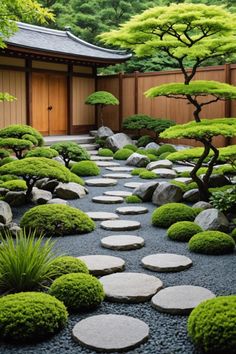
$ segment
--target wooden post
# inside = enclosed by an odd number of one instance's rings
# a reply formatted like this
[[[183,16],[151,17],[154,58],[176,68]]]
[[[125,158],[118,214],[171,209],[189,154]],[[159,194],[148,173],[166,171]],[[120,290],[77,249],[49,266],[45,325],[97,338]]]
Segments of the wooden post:
[[[95,86],[95,92],[98,91],[98,82],[97,71],[97,67],[95,66],[93,70],[94,74]],[[96,104],[95,107],[95,125],[97,130],[98,128],[98,123],[99,125],[98,118],[98,108]]]
[[[224,65],[225,77],[225,83],[230,84],[231,84],[231,68],[230,64],[226,64]],[[231,100],[225,100],[225,118],[231,117]],[[232,139],[230,137],[226,137],[225,140],[225,146],[231,145]]]
[[[119,114],[118,112],[119,116],[119,130],[120,132],[122,128],[123,112],[123,74],[121,71],[118,75],[119,83]]]
[[[26,124],[28,125],[32,125],[32,60],[30,59],[25,59],[25,66],[26,84]]]
[[[73,127],[73,65],[69,63],[68,68],[67,87],[68,88],[67,97],[67,115],[68,113],[67,120],[67,132],[70,136],[73,132],[72,133]]]
[[[139,73],[140,72],[136,71],[134,73],[134,81],[135,79],[134,86],[134,107],[135,111],[134,114],[138,114],[138,96],[139,92],[138,81],[138,77]]]

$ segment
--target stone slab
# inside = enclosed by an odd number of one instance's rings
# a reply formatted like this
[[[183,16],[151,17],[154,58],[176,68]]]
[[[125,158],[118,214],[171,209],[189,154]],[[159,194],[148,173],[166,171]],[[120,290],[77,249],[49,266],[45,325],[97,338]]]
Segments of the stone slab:
[[[106,178],[122,179],[128,179],[134,177],[130,174],[126,173],[107,173],[109,174],[104,174],[103,177]]]
[[[192,266],[192,262],[191,259],[185,256],[174,254],[166,253],[160,254],[154,254],[144,257],[141,261],[143,267],[149,269],[153,271],[162,272],[174,272],[181,271],[187,269]]]
[[[125,200],[121,197],[109,196],[105,196],[104,195],[100,196],[97,196],[92,198],[92,201],[96,203],[105,204],[116,204],[121,203]]]
[[[120,164],[116,162],[110,161],[95,161],[97,165],[97,166],[102,167],[109,167],[120,166]]]
[[[151,171],[152,170],[159,168],[166,168],[171,169],[173,165],[174,164],[170,161],[168,160],[157,160],[159,161],[154,161],[149,163],[146,167],[146,169]]]
[[[148,212],[148,209],[146,207],[138,206],[130,206],[126,207],[120,207],[116,209],[116,211],[118,214],[127,215],[134,215],[143,214]]]
[[[175,286],[166,288],[162,290],[151,299],[152,304],[158,311],[173,314],[188,314],[198,305],[203,301],[210,299],[216,296],[209,290],[205,288],[197,286],[187,285],[181,285],[179,286]]]
[[[116,235],[114,236],[110,236],[106,237],[101,240],[101,245],[105,248],[111,249],[114,250],[121,250],[119,251],[128,250],[133,250],[138,249],[144,246],[144,239],[141,237],[130,235]]]
[[[125,183],[124,186],[124,187],[134,189],[138,187],[142,184],[144,183],[140,182],[127,182],[129,183]]]
[[[107,170],[114,172],[129,172],[133,170],[135,168],[133,167],[129,167],[120,166],[116,167],[106,167],[106,171]]]
[[[164,178],[171,178],[169,179],[177,177],[177,175],[175,171],[167,168],[155,168],[157,169],[153,169],[152,172],[156,173],[159,177]]]
[[[135,348],[148,339],[149,335],[149,326],[144,322],[138,319],[129,316],[110,314],[104,315],[96,315],[82,320],[75,325],[72,331],[73,338],[82,345],[91,349],[105,353],[108,352],[126,352],[131,349]]]
[[[101,223],[101,227],[106,230],[117,231],[129,231],[139,229],[141,226],[140,222],[136,221],[128,220],[107,220],[109,221],[104,221]]]
[[[111,196],[126,197],[132,195],[132,192],[124,191],[107,191],[102,194],[106,195]]]
[[[113,160],[113,157],[109,157],[96,155],[92,155],[91,158],[92,161],[109,161]]]
[[[76,258],[83,260],[87,266],[89,270],[90,273],[96,276],[106,275],[109,274],[123,271],[125,268],[125,261],[122,259],[118,257],[111,256],[105,255],[88,255],[84,256],[81,256]]]
[[[101,212],[97,211],[99,212],[88,212],[86,213],[89,217],[95,221],[112,220],[119,219],[119,216],[117,214],[108,212]]]
[[[176,173],[189,172],[191,172],[193,170],[193,166],[174,166],[173,168]]]
[[[124,273],[117,273],[106,276],[100,278],[100,282],[101,282],[104,288],[106,299],[110,301],[126,303],[134,303],[143,302],[147,301],[162,288],[163,284],[161,280],[157,277],[141,273],[132,273],[126,272]]]
[[[97,187],[95,186],[102,187],[109,186],[113,186],[117,184],[117,180],[113,179],[103,178],[97,178],[95,179],[96,178],[92,179],[85,180],[85,184],[89,186],[93,186]]]

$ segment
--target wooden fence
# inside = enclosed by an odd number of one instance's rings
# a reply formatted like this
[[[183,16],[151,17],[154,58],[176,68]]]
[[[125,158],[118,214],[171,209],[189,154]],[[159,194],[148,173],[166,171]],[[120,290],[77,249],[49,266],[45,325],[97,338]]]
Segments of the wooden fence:
[[[112,93],[120,100],[120,106],[109,106],[104,109],[104,120],[105,124],[115,131],[122,130],[122,123],[123,119],[132,114],[147,114],[155,118],[166,118],[174,120],[179,124],[193,120],[193,107],[184,100],[179,100],[162,97],[151,99],[145,97],[144,92],[153,86],[157,86],[165,83],[176,82],[183,82],[183,76],[180,70],[165,71],[144,73],[136,72],[132,74],[122,74],[97,77],[97,90],[106,90]],[[199,68],[195,78],[198,80],[213,80],[236,85],[236,64],[225,64],[227,65]],[[236,100],[230,101],[219,101],[204,107],[201,113],[201,118],[236,117]],[[236,139],[226,139],[222,137],[216,137],[216,144],[219,146],[225,146],[229,144],[236,144]],[[181,139],[179,143],[197,146],[200,144],[186,139]],[[171,140],[171,142],[176,142],[176,140]]]

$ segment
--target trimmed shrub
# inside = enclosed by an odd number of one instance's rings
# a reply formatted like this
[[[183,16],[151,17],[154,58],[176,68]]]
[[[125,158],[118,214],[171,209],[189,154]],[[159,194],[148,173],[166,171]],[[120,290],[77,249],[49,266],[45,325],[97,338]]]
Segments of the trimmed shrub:
[[[53,273],[53,279],[55,279],[65,274],[76,273],[84,273],[88,275],[89,271],[85,263],[81,260],[75,257],[69,256],[60,256],[62,257],[58,257],[52,262],[51,267],[51,269]]]
[[[23,151],[28,150],[30,150],[33,146],[34,145],[30,142],[32,141],[22,139],[12,138],[8,137],[10,138],[0,138],[0,147],[2,148],[11,149],[15,154],[18,159],[24,158],[23,157]]]
[[[38,147],[28,152],[27,153],[24,157],[26,158],[33,157],[42,157],[51,159],[58,156],[60,154],[57,151],[51,148],[43,147]]]
[[[236,228],[234,228],[230,235],[231,235],[231,236],[234,240],[236,243]]]
[[[138,139],[137,146],[140,147],[144,147],[148,144],[154,141],[155,140],[148,135],[145,135],[143,136]]]
[[[191,238],[189,242],[189,248],[191,252],[197,253],[213,255],[218,255],[225,254],[233,252],[235,247],[235,243],[232,237],[222,232],[216,231],[206,231],[198,233]]]
[[[136,168],[131,171],[131,175],[136,176],[136,175],[140,175],[141,172],[143,172],[147,171],[146,168]]]
[[[187,330],[188,328],[188,333],[195,345],[196,345],[205,351],[203,352],[220,353],[235,353],[236,343],[236,298],[235,294],[230,296],[220,296],[213,299],[207,300],[199,304],[191,313],[188,319]]]
[[[24,292],[5,296],[0,298],[0,328],[1,326],[0,339],[11,341],[25,342],[29,341],[32,342],[39,341],[52,335],[65,326],[68,316],[66,309],[63,303],[57,299],[47,294],[34,292]]]
[[[189,221],[182,221],[175,223],[168,228],[167,232],[167,236],[171,239],[175,241],[188,242],[192,236],[203,231],[200,226],[199,226],[193,222]]]
[[[135,195],[129,195],[131,196],[127,196],[125,199],[125,202],[128,203],[142,203],[142,199],[139,197]]]
[[[95,139],[95,143],[101,147],[99,148],[104,148],[106,144],[106,139],[108,138],[96,137]]]
[[[73,165],[71,169],[71,172],[79,176],[95,176],[100,174],[100,169],[95,162],[91,161],[81,161],[74,164]]]
[[[196,208],[192,208],[184,204],[180,203],[168,203],[164,205],[163,205],[153,211],[152,216],[152,223],[153,225],[158,227],[167,228],[171,226],[173,224],[179,221],[193,221],[198,214],[203,209]]]
[[[23,191],[27,189],[26,182],[24,180],[16,179],[18,180],[13,180],[7,181],[1,184],[0,185],[1,188],[5,188],[10,190],[11,191]]]
[[[5,182],[20,179],[15,175],[5,174],[7,175],[1,175],[1,181]]]
[[[148,123],[152,122],[154,120],[150,116],[142,114],[134,114],[124,119],[123,124],[122,124],[124,129],[134,130],[137,131],[137,132],[140,137],[141,133],[141,130],[147,128]]]
[[[69,167],[69,164],[71,160],[78,162],[81,161],[86,160],[90,160],[90,156],[88,152],[75,142],[63,142],[59,143],[54,144],[49,147],[57,151],[62,158],[64,162],[66,167]]]
[[[102,284],[100,283],[98,279],[93,276],[88,274],[76,273],[69,274],[63,275],[55,280],[52,284],[48,292],[64,303],[68,310],[73,311],[78,311],[82,310],[89,309],[96,307],[102,302],[105,296]]]
[[[37,140],[37,144],[33,143],[33,145],[37,146],[41,146],[45,143],[42,136],[36,129],[31,127],[32,126],[16,124],[15,125],[11,125],[7,127],[0,130],[0,138],[12,138],[29,140],[33,140],[32,137],[33,137]]]
[[[8,150],[4,149],[0,149],[0,159],[7,158],[5,157],[10,157],[10,154]]]
[[[162,154],[167,152],[170,153],[176,152],[176,150],[174,146],[170,144],[164,144],[160,146],[158,150],[159,157]]]
[[[130,144],[128,144],[123,147],[123,148],[131,150],[134,152],[136,152],[138,148],[134,145]]]
[[[120,149],[116,151],[114,155],[114,159],[119,160],[125,160],[134,153],[132,150],[126,149],[122,148],[124,149]]]
[[[231,188],[227,188],[226,190],[222,190],[213,192],[211,197],[209,199],[215,209],[216,208],[223,212],[227,212],[231,210],[234,210],[236,206],[236,186],[231,186]]]
[[[47,236],[60,236],[76,234],[82,234],[91,232],[95,229],[95,225],[94,221],[83,212],[81,210],[65,205],[47,204],[49,205],[40,205],[32,208],[25,213],[21,219],[20,224],[21,227],[25,227],[27,230],[31,229],[36,230],[36,234],[44,233]]]
[[[15,159],[11,157],[6,157],[1,160],[0,161],[0,166],[6,165],[7,164],[13,161],[15,161]]]
[[[73,182],[81,185],[84,186],[85,184],[84,180],[82,178],[71,172],[70,175],[70,177],[69,182]]]
[[[140,173],[139,176],[140,178],[145,179],[153,179],[157,178],[157,174],[151,171],[144,171]]]
[[[98,151],[98,155],[101,156],[109,157],[113,157],[114,154],[113,151],[107,148],[100,148]]]

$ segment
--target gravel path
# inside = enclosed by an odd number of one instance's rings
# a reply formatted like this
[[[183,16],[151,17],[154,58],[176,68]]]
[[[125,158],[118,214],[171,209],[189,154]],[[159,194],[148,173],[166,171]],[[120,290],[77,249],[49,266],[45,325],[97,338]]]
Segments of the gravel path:
[[[98,221],[96,230],[92,233],[86,235],[61,237],[57,239],[56,248],[58,252],[74,256],[93,254],[111,255],[123,258],[126,262],[126,271],[141,272],[151,275],[155,275],[163,281],[164,287],[178,285],[193,285],[206,287],[217,295],[228,295],[236,293],[236,275],[235,271],[236,261],[235,254],[222,256],[209,256],[193,254],[188,251],[186,244],[170,241],[166,236],[166,230],[152,227],[150,220],[152,211],[156,208],[150,203],[143,203],[149,210],[148,214],[136,215],[120,215],[120,219],[136,220],[141,222],[141,228],[135,231],[127,232],[127,234],[140,236],[145,239],[145,247],[131,251],[114,251],[100,247],[100,239],[116,233],[101,229]],[[22,346],[1,344],[0,353],[9,354],[47,354],[52,353],[63,354],[96,353],[91,350],[82,347],[73,341],[71,334],[72,328],[78,321],[91,315],[104,314],[122,314],[136,317],[146,322],[150,327],[150,338],[145,344],[126,353],[159,354],[200,354],[201,352],[196,350],[188,338],[186,329],[187,317],[162,314],[152,308],[150,302],[139,304],[123,304],[104,302],[97,310],[89,313],[81,313],[70,316],[68,326],[57,335],[45,342]],[[160,252],[175,253],[188,256],[193,261],[193,265],[190,269],[176,273],[156,273],[143,268],[140,260],[145,256]],[[123,186],[127,179],[119,179],[117,185],[112,187],[89,187],[89,195],[83,199],[70,201],[70,205],[79,208],[84,211],[103,211],[114,212],[120,206],[128,206],[124,203],[111,205],[91,203],[92,196],[102,195],[104,191],[124,190],[133,191]],[[13,209],[15,221],[19,219],[22,214],[27,208]],[[144,181],[135,176],[128,181],[137,182]],[[104,167],[100,175],[108,172]]]

